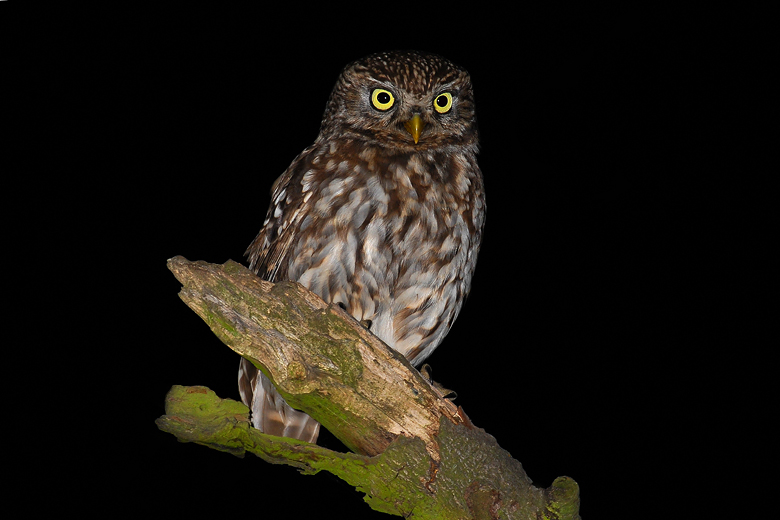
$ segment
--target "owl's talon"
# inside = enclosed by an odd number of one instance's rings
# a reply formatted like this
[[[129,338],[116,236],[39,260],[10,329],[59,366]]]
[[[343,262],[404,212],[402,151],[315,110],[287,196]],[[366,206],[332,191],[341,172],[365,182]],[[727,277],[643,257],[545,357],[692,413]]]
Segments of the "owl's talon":
[[[458,396],[457,392],[453,390],[444,388],[439,383],[434,383],[434,387],[441,393],[442,398],[446,399],[450,401],[454,401]]]
[[[422,376],[431,384],[433,384],[433,380],[431,378],[432,369],[430,365],[426,363],[425,363],[420,367],[419,371]]]
[[[457,394],[455,391],[445,388],[440,384],[434,381],[431,377],[432,371],[432,367],[426,363],[421,366],[419,370],[421,374],[440,394],[442,398],[452,401],[457,398]]]
[[[373,322],[369,319],[363,319],[365,320],[361,320],[360,323],[362,326],[368,330],[370,330],[371,327]]]
[[[434,381],[431,381],[431,385],[440,393],[441,397],[448,400],[453,401],[457,398],[457,393],[450,389],[445,388],[440,384]]]

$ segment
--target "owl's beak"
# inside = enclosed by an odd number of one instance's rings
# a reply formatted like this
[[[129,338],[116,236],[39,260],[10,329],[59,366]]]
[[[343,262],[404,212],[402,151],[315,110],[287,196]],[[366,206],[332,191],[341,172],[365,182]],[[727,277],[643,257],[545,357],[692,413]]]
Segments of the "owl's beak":
[[[411,119],[404,123],[405,128],[412,136],[414,140],[415,144],[417,144],[419,140],[420,135],[425,125],[421,118],[419,114],[415,114]]]

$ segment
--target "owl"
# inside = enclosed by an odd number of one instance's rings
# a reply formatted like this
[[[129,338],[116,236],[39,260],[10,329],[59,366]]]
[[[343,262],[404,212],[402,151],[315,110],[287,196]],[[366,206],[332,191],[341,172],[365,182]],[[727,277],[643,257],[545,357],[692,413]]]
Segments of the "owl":
[[[300,283],[329,303],[338,304],[416,366],[429,356],[448,333],[469,291],[485,222],[485,199],[482,176],[476,160],[478,137],[473,91],[469,75],[464,69],[436,55],[413,51],[377,53],[345,66],[331,93],[316,141],[299,155],[273,185],[271,203],[260,232],[247,249],[250,268],[267,281],[292,280]],[[316,442],[320,424],[306,414],[290,407],[261,372],[245,359],[240,360],[239,387],[243,402],[251,409],[253,426],[267,433]]]

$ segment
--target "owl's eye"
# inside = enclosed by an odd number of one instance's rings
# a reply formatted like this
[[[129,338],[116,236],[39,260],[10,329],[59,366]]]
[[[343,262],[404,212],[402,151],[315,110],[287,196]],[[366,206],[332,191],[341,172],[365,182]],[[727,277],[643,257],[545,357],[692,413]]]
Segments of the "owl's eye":
[[[392,93],[387,90],[378,88],[374,89],[371,95],[371,101],[373,106],[378,110],[385,111],[389,109],[394,105],[395,99]]]
[[[445,92],[436,97],[434,101],[434,107],[437,112],[442,114],[446,113],[451,109],[452,105],[452,96],[449,92]]]

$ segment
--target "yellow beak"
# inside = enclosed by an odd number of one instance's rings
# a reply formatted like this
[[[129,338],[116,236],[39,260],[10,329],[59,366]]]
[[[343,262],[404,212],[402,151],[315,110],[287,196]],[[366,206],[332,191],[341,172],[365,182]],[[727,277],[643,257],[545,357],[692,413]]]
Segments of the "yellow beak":
[[[425,125],[421,118],[419,114],[415,114],[411,119],[404,124],[405,128],[412,136],[414,140],[415,144],[417,144],[419,140],[420,135]]]

